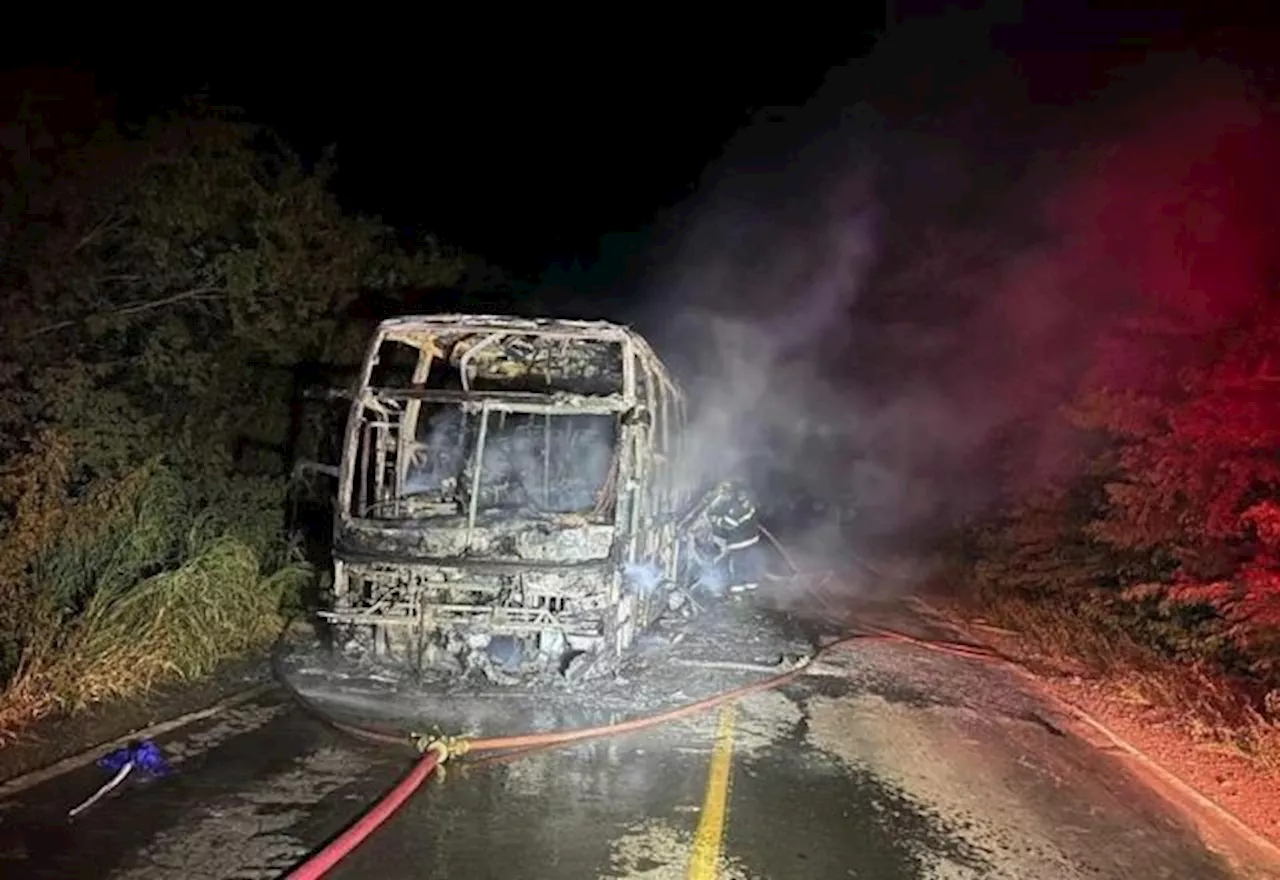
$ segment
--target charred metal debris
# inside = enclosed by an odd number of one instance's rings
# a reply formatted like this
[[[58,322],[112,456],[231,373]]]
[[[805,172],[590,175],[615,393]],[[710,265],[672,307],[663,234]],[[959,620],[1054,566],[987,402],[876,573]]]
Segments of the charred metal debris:
[[[686,473],[686,408],[680,388],[646,341],[630,328],[605,322],[445,315],[395,318],[380,324],[370,344],[348,416],[340,465],[334,526],[334,565],[327,618],[347,651],[427,672],[513,683],[543,676],[588,677],[614,668],[642,632],[666,612],[691,613],[694,592],[710,573],[722,587],[724,561],[749,543],[753,509],[723,484],[704,497],[694,497],[698,474]]]

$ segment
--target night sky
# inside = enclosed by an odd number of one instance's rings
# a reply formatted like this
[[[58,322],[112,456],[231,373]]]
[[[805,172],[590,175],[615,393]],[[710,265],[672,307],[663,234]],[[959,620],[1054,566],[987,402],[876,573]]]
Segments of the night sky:
[[[363,45],[335,54],[332,50],[237,53],[232,57],[208,51],[136,55],[58,50],[32,54],[28,61],[75,65],[94,72],[98,87],[120,98],[122,112],[136,115],[172,105],[184,94],[205,93],[212,102],[242,107],[252,120],[274,127],[306,158],[316,157],[326,145],[336,145],[339,195],[351,209],[379,215],[394,226],[427,228],[453,243],[523,273],[535,272],[550,260],[591,259],[601,235],[643,228],[657,210],[685,198],[726,139],[762,105],[801,103],[819,86],[827,69],[866,51],[880,22],[871,19],[854,30],[823,34],[799,53],[792,47],[770,52],[760,41],[643,45],[627,50],[611,42],[578,40],[569,34],[474,50],[469,42],[384,58]]]
[[[512,21],[505,37],[481,26],[409,24],[400,35],[393,19],[342,44],[280,35],[252,46],[221,43],[216,50],[161,40],[134,49],[105,40],[78,47],[61,39],[11,52],[8,66],[71,65],[93,72],[98,88],[118,98],[122,114],[137,115],[172,106],[184,94],[198,93],[245,109],[251,119],[277,129],[307,159],[332,143],[337,149],[339,195],[352,210],[378,215],[398,229],[424,229],[527,278],[553,265],[600,262],[603,237],[605,272],[622,272],[626,252],[642,249],[653,220],[689,196],[729,139],[760,114],[803,104],[825,87],[828,115],[839,114],[841,104],[871,99],[883,112],[910,124],[955,101],[984,68],[1016,56],[1032,103],[1077,103],[1098,85],[1098,57],[1130,55],[1185,28],[1185,16],[1166,13],[1088,12],[1059,2],[1032,16],[1007,3],[892,45],[881,39],[915,28],[944,4],[912,1],[866,6],[860,15],[771,17],[695,28],[677,18],[606,27],[568,20],[525,31]],[[1020,115],[1016,106],[997,111],[1008,121]]]

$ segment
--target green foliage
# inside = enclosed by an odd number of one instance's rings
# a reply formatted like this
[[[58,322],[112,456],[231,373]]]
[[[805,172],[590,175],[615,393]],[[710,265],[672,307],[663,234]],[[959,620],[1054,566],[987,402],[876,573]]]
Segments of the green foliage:
[[[126,588],[99,587],[71,629],[65,649],[82,672],[64,698],[75,708],[109,696],[125,695],[166,676],[195,677],[212,671],[219,662],[266,643],[279,631],[281,606],[309,574],[304,566],[287,566],[263,577],[259,559],[249,547],[232,536],[223,536],[194,548],[182,566],[162,572]]]
[[[13,734],[21,725],[56,710],[75,710],[101,700],[134,695],[167,678],[200,676],[213,670],[219,663],[266,643],[279,631],[282,608],[292,605],[311,571],[296,560],[267,569],[255,548],[233,533],[218,527],[209,509],[192,507],[190,491],[171,468],[152,461],[122,480],[95,484],[85,496],[69,505],[63,529],[31,565],[23,618],[10,634],[10,668],[0,700],[0,739]]]
[[[120,594],[156,570],[175,564],[180,557],[180,533],[189,510],[178,474],[152,460],[122,481],[94,485],[74,507],[50,548],[33,559],[28,575],[40,593],[48,598],[63,617],[72,618],[95,596]]]
[[[310,169],[268,133],[218,109],[193,105],[137,130],[122,131],[107,120],[51,132],[40,127],[54,116],[31,112],[2,134],[16,145],[11,166],[0,168],[6,200],[0,215],[0,542],[0,680],[8,681],[0,721],[130,691],[168,674],[193,674],[261,639],[307,575],[292,557],[284,527],[294,375],[300,364],[344,363],[362,355],[365,328],[348,317],[358,297],[437,289],[457,280],[465,262],[428,237],[408,250],[376,221],[346,215],[328,189],[332,167]]]
[[[166,120],[133,137],[105,130],[83,151],[61,160],[59,183],[28,193],[32,222],[13,244],[0,295],[5,314],[2,375],[22,376],[0,392],[0,426],[12,428],[47,419],[67,428],[83,464],[110,473],[164,449],[172,437],[186,434],[226,446],[241,425],[267,425],[259,417],[270,411],[275,442],[282,442],[281,391],[267,380],[301,361],[326,358],[353,301],[367,291],[438,287],[456,280],[463,264],[429,240],[411,254],[399,248],[389,232],[374,222],[345,216],[327,189],[329,169],[307,174],[297,159],[262,133],[221,113],[201,110]]]

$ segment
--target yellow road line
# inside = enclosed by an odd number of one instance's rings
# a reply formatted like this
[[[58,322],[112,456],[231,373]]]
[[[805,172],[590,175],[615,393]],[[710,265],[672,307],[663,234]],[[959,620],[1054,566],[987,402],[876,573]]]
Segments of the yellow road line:
[[[714,880],[718,875],[718,867],[723,845],[724,830],[727,823],[729,785],[732,766],[734,723],[736,711],[732,703],[723,708],[720,714],[715,744],[710,764],[707,786],[687,875],[688,880]]]

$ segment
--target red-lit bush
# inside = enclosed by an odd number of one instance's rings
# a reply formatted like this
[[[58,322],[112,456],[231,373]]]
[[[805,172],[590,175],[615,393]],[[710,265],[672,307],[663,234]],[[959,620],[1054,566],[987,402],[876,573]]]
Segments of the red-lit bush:
[[[1091,535],[1116,548],[1166,556],[1176,565],[1171,577],[1159,584],[1136,584],[1130,595],[1160,593],[1171,602],[1213,605],[1231,625],[1230,633],[1244,648],[1260,649],[1280,626],[1280,421],[1280,376],[1270,372],[1280,333],[1274,307],[1260,302],[1229,329],[1196,336],[1204,356],[1192,358],[1163,357],[1156,382],[1149,373],[1143,390],[1093,390],[1076,414],[1081,425],[1107,432],[1116,439],[1119,467],[1115,478],[1105,486],[1105,513],[1087,527]],[[1170,348],[1185,348],[1184,337]]]
[[[1093,498],[1072,517],[1059,517],[1058,545],[1069,547],[1100,546],[1124,565],[1112,578],[1094,577],[1089,585],[1174,622],[1192,620],[1197,639],[1225,636],[1240,658],[1258,672],[1280,674],[1280,443],[1280,306],[1276,293],[1280,248],[1280,188],[1272,159],[1278,142],[1273,124],[1245,100],[1224,100],[1221,92],[1205,91],[1147,126],[1145,134],[1099,154],[1086,175],[1055,206],[1071,260],[1087,264],[1114,295],[1118,306],[1099,330],[1092,358],[1069,412],[1073,424],[1110,450],[1077,478],[1077,488]],[[1059,571],[1054,588],[1075,575]]]

